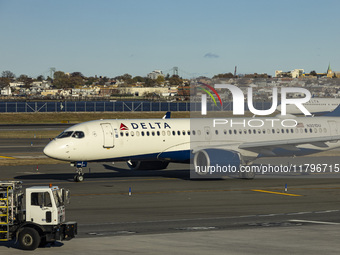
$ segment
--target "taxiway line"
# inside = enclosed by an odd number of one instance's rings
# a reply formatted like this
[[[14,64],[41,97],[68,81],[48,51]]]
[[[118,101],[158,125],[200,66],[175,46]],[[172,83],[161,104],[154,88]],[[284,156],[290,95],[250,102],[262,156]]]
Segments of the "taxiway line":
[[[287,193],[278,192],[263,190],[257,190],[253,189],[252,191],[265,193],[274,194],[283,195],[290,196],[299,197],[297,196],[302,196],[302,195]]]

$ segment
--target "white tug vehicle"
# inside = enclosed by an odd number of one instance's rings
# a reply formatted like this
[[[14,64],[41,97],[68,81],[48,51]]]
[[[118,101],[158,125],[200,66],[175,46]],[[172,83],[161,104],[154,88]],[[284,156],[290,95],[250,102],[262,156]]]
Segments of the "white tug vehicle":
[[[22,182],[16,181],[0,181],[0,241],[5,241],[16,240],[19,244],[20,248],[24,250],[35,250],[38,246],[42,247],[49,243],[52,243],[58,240],[69,240],[75,237],[77,233],[77,222],[65,222],[65,204],[69,202],[70,191],[54,186],[35,186],[27,188],[23,191]]]

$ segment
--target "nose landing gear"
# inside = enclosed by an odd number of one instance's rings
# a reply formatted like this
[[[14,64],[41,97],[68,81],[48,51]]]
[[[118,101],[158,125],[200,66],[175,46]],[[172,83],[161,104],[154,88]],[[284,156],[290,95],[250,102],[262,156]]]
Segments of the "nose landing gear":
[[[77,182],[82,182],[84,179],[84,173],[82,172],[82,168],[76,168],[76,172],[78,173],[74,176],[74,181]]]
[[[83,182],[84,180],[84,174],[82,169],[87,166],[87,162],[71,162],[71,166],[75,167],[76,169],[76,174],[73,179],[74,179],[75,182]]]

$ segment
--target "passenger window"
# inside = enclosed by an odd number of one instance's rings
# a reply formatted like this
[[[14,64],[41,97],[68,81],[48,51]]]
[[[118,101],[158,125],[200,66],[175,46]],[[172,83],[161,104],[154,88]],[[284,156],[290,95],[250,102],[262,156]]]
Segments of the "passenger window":
[[[180,131],[177,131],[177,134],[180,135],[181,134]]]
[[[124,135],[124,133],[122,132],[120,132],[120,136],[123,137]]]
[[[141,135],[144,136],[145,135],[143,130],[142,132],[141,130]]]
[[[196,133],[195,129],[194,131],[193,129],[192,134],[195,135]]]
[[[174,131],[172,131],[172,135],[175,136],[176,134],[176,132]]]
[[[186,135],[186,133],[183,129],[182,134],[185,135]]]

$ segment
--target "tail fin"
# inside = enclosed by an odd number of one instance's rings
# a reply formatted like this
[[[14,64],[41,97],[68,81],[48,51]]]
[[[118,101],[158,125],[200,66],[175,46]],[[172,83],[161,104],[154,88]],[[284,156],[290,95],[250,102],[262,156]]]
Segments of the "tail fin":
[[[163,117],[162,119],[170,119],[171,115],[171,112],[167,112]]]
[[[335,117],[340,117],[340,104],[338,107],[337,105],[337,109],[336,107],[332,112],[327,113],[324,115],[322,116]]]

